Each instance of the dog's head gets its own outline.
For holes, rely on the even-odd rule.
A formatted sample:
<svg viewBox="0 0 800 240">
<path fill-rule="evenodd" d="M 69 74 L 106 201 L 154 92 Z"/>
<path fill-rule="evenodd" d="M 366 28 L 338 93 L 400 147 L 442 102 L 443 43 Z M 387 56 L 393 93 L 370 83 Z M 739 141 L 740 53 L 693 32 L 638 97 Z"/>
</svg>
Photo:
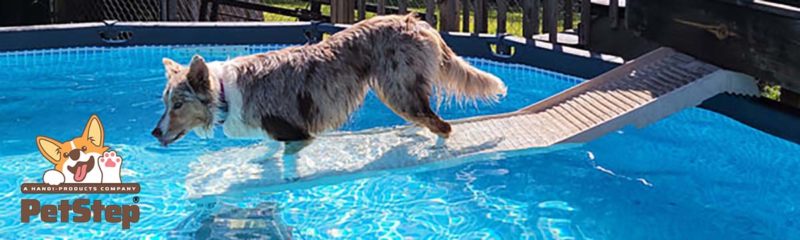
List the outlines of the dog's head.
<svg viewBox="0 0 800 240">
<path fill-rule="evenodd" d="M 208 137 L 211 133 L 214 118 L 213 105 L 215 97 L 211 90 L 209 70 L 205 61 L 200 55 L 195 55 L 187 68 L 167 58 L 163 59 L 166 72 L 167 83 L 162 95 L 165 110 L 152 134 L 161 144 L 165 146 L 183 137 L 188 131 L 193 130 L 202 137 Z"/>
<path fill-rule="evenodd" d="M 99 168 L 96 164 L 96 160 L 109 148 L 104 145 L 104 132 L 103 127 L 99 119 L 96 115 L 92 115 L 85 127 L 82 135 L 69 141 L 63 143 L 48 137 L 39 136 L 35 139 L 40 152 L 48 161 L 55 165 L 55 169 L 63 174 L 68 182 L 83 182 L 100 183 L 102 175 Z"/>
</svg>

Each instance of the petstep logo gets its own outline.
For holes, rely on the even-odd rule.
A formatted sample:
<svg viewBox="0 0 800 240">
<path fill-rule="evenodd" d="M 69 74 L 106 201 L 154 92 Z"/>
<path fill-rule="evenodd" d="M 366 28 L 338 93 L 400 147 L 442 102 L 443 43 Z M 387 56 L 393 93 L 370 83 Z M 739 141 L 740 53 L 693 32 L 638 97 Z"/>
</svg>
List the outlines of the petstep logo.
<svg viewBox="0 0 800 240">
<path fill-rule="evenodd" d="M 92 115 L 85 127 L 81 136 L 62 142 L 43 136 L 36 137 L 36 142 L 40 152 L 46 160 L 54 165 L 54 169 L 49 169 L 43 172 L 43 183 L 22 183 L 21 188 L 22 194 L 79 194 L 88 193 L 111 194 L 135 194 L 140 192 L 140 185 L 136 183 L 122 183 L 120 176 L 123 159 L 114 151 L 109 151 L 109 147 L 104 145 L 105 136 L 102 123 L 96 115 Z M 129 229 L 131 224 L 138 222 L 140 213 L 138 205 L 104 205 L 101 200 L 75 199 L 70 205 L 69 200 L 61 200 L 58 205 L 42 204 L 38 199 L 21 199 L 21 217 L 22 223 L 29 223 L 32 218 L 38 216 L 41 221 L 46 223 L 59 222 L 69 222 L 80 223 L 92 221 L 97 222 L 121 223 L 122 229 Z M 133 202 L 138 203 L 138 197 L 133 196 Z"/>
</svg>

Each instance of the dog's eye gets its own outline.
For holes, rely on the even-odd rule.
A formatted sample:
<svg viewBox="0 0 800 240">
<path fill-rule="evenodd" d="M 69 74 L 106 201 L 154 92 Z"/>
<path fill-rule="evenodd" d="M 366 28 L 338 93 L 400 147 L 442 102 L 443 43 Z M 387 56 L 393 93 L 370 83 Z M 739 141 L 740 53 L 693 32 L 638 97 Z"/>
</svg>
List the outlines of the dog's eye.
<svg viewBox="0 0 800 240">
<path fill-rule="evenodd" d="M 178 102 L 174 103 L 173 107 L 174 109 L 178 109 L 182 107 L 183 103 L 181 102 Z"/>
<path fill-rule="evenodd" d="M 80 149 L 85 152 L 86 150 L 87 152 L 87 148 L 88 147 L 84 146 Z"/>
<path fill-rule="evenodd" d="M 64 158 L 68 158 L 68 154 L 66 153 L 63 154 Z"/>
</svg>

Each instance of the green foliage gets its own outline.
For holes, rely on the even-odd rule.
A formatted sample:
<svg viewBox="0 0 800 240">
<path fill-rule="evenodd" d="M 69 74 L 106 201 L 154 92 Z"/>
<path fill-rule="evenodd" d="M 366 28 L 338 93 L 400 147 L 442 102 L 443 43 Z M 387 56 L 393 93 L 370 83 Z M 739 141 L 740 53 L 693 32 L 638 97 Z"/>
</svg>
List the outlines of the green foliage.
<svg viewBox="0 0 800 240">
<path fill-rule="evenodd" d="M 762 88 L 761 94 L 763 97 L 777 101 L 780 101 L 780 93 L 781 87 L 778 85 L 764 85 Z"/>
</svg>

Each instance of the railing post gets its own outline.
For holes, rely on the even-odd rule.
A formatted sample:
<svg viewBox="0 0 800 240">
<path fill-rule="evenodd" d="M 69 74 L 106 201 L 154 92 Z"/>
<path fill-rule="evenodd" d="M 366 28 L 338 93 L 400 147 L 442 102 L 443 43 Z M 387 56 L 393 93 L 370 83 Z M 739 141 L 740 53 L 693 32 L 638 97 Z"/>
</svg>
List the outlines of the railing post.
<svg viewBox="0 0 800 240">
<path fill-rule="evenodd" d="M 365 19 L 366 17 L 366 4 L 365 0 L 358 0 L 357 4 L 358 14 L 358 20 L 360 21 Z"/>
<path fill-rule="evenodd" d="M 508 6 L 508 0 L 496 0 L 497 6 L 497 35 L 505 34 L 507 31 L 506 26 Z M 495 52 L 501 54 L 505 54 L 507 55 L 512 53 L 509 47 L 501 42 L 497 42 L 495 46 L 496 47 Z M 502 42 L 502 38 L 500 38 Z"/>
<path fill-rule="evenodd" d="M 201 0 L 201 2 L 199 12 L 198 21 L 208 21 L 208 4 L 210 0 Z"/>
<path fill-rule="evenodd" d="M 507 25 L 506 27 L 507 18 L 508 4 L 507 0 L 497 0 L 498 9 L 497 12 L 497 34 L 503 34 L 507 32 Z"/>
<path fill-rule="evenodd" d="M 210 17 L 210 21 L 216 21 L 218 20 L 219 10 L 219 5 L 218 0 L 212 0 L 211 13 Z"/>
<path fill-rule="evenodd" d="M 439 6 L 440 10 L 440 31 L 447 32 L 458 31 L 458 17 L 456 11 L 456 0 L 442 0 Z"/>
<path fill-rule="evenodd" d="M 336 23 L 340 23 L 349 24 L 354 22 L 354 17 L 355 1 L 349 0 L 331 0 L 330 7 L 331 5 L 331 22 Z"/>
<path fill-rule="evenodd" d="M 535 35 L 539 33 L 539 0 L 522 0 L 523 14 L 523 37 L 529 39 Z"/>
<path fill-rule="evenodd" d="M 377 0 L 377 12 L 376 10 L 377 15 L 385 15 L 386 13 L 385 7 L 386 3 L 386 0 Z"/>
<path fill-rule="evenodd" d="M 618 15 L 619 9 L 619 1 L 617 0 L 609 0 L 609 14 L 611 22 L 611 28 L 615 30 L 618 26 L 619 18 L 618 20 L 619 14 Z"/>
<path fill-rule="evenodd" d="M 549 41 L 554 44 L 557 43 L 558 36 L 558 32 L 557 27 L 558 22 L 557 18 L 558 14 L 558 7 L 557 0 L 545 0 L 546 2 L 544 9 L 544 18 L 547 19 L 547 25 L 544 26 L 549 34 Z"/>
<path fill-rule="evenodd" d="M 470 0 L 459 0 L 461 1 L 462 9 L 462 23 L 461 32 L 470 32 Z"/>
<path fill-rule="evenodd" d="M 473 32 L 478 33 L 486 33 L 488 30 L 488 17 L 486 4 L 486 0 L 475 0 L 474 9 L 474 27 Z M 500 4 L 498 0 L 498 9 Z"/>
<path fill-rule="evenodd" d="M 318 16 L 322 16 L 321 9 L 321 5 L 322 5 L 319 0 L 309 0 L 310 6 L 310 12 L 315 15 Z"/>
<path fill-rule="evenodd" d="M 168 0 L 168 20 L 171 21 L 179 20 L 178 13 L 178 4 L 177 0 Z"/>
<path fill-rule="evenodd" d="M 573 27 L 573 1 L 571 0 L 564 0 L 564 16 L 563 29 L 565 30 L 574 28 Z"/>
<path fill-rule="evenodd" d="M 590 42 L 591 22 L 591 0 L 581 0 L 581 7 L 580 16 L 581 20 L 579 24 L 579 44 L 587 49 Z"/>
<path fill-rule="evenodd" d="M 430 25 L 435 27 L 437 23 L 435 12 L 436 9 L 435 0 L 425 0 L 426 8 L 426 17 L 425 19 Z"/>
<path fill-rule="evenodd" d="M 407 8 L 408 4 L 408 0 L 399 0 L 398 7 L 398 13 L 404 15 L 408 13 Z"/>
<path fill-rule="evenodd" d="M 160 14 L 159 21 L 167 21 L 169 20 L 168 10 L 168 0 L 161 0 L 160 10 Z"/>
</svg>

